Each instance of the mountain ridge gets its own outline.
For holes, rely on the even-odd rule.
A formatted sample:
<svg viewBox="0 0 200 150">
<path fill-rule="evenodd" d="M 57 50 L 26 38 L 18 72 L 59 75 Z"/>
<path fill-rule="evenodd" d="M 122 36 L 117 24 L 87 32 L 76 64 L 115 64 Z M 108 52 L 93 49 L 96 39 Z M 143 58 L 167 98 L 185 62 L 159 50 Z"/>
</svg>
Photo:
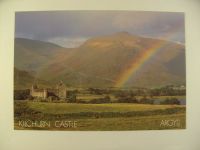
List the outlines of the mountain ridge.
<svg viewBox="0 0 200 150">
<path fill-rule="evenodd" d="M 123 71 L 126 68 L 130 65 L 129 62 L 136 60 L 139 54 L 143 52 L 154 44 L 160 42 L 164 42 L 165 44 L 157 54 L 152 57 L 144 68 L 141 68 L 138 74 L 130 79 L 126 86 L 130 87 L 135 85 L 138 86 L 150 87 L 166 85 L 167 84 L 179 84 L 185 83 L 185 49 L 184 45 L 174 43 L 170 41 L 160 40 L 132 35 L 128 33 L 124 32 L 120 32 L 115 34 L 101 36 L 89 39 L 84 43 L 78 47 L 69 49 L 65 48 L 54 48 L 48 45 L 47 47 L 51 49 L 51 51 L 56 52 L 51 54 L 52 56 L 45 57 L 43 62 L 40 61 L 40 59 L 44 59 L 39 57 L 39 69 L 36 67 L 34 68 L 37 73 L 37 77 L 41 79 L 50 82 L 57 82 L 58 80 L 62 80 L 66 83 L 71 86 L 96 87 L 103 87 L 114 86 L 115 83 L 118 77 Z M 20 60 L 18 59 L 14 67 L 24 70 L 30 71 L 29 69 L 21 67 L 17 65 Z M 34 64 L 34 60 L 21 63 Z M 20 46 L 15 47 L 16 54 L 19 50 Z M 35 51 L 33 48 L 29 51 Z M 42 48 L 38 48 L 39 52 Z M 20 47 L 24 47 L 22 42 L 22 46 Z"/>
</svg>

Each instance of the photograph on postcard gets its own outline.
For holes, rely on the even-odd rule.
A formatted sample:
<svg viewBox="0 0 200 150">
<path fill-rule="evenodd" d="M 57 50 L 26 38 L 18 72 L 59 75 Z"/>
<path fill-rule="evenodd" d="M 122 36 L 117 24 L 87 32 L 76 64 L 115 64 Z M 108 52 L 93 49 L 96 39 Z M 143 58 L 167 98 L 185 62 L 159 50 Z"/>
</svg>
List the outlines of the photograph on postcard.
<svg viewBox="0 0 200 150">
<path fill-rule="evenodd" d="M 15 12 L 14 64 L 14 130 L 52 130 L 75 131 L 113 131 L 136 130 L 151 130 L 182 129 L 186 129 L 186 84 L 185 39 L 185 18 L 184 13 L 180 12 L 136 11 L 100 10 L 96 11 L 92 10 L 83 11 L 75 10 L 71 11 L 68 10 L 64 11 L 33 11 Z"/>
</svg>

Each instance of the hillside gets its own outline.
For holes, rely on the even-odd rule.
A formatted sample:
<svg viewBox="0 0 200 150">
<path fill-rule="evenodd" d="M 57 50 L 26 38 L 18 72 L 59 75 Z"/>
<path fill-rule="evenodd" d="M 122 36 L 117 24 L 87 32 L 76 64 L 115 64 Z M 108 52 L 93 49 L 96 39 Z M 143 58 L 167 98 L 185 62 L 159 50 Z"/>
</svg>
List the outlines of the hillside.
<svg viewBox="0 0 200 150">
<path fill-rule="evenodd" d="M 48 87 L 51 85 L 48 82 L 41 80 L 32 76 L 29 72 L 21 70 L 19 70 L 16 68 L 14 68 L 14 89 L 24 89 L 29 88 L 33 85 L 32 84 L 36 83 L 40 86 L 44 87 Z"/>
<path fill-rule="evenodd" d="M 62 80 L 68 85 L 74 86 L 95 87 L 115 86 L 115 85 L 120 74 L 130 66 L 130 62 L 136 61 L 140 54 L 145 53 L 149 48 L 158 43 L 164 43 L 160 50 L 148 60 L 134 76 L 130 77 L 129 81 L 124 85 L 130 87 L 134 86 L 153 87 L 169 84 L 185 84 L 185 46 L 172 42 L 149 38 L 146 38 L 132 35 L 126 32 L 120 32 L 120 33 L 92 38 L 88 40 L 78 48 L 74 48 L 69 50 L 65 49 L 60 50 L 56 47 L 52 46 L 51 48 L 47 47 L 45 50 L 41 49 L 36 46 L 40 53 L 35 54 L 36 52 L 32 48 L 33 54 L 28 53 L 31 57 L 33 55 L 32 59 L 29 59 L 28 64 L 41 67 L 33 67 L 37 73 L 37 77 L 50 82 L 55 82 Z M 16 41 L 17 45 L 16 49 L 17 52 L 15 57 L 19 57 L 18 51 L 26 50 L 27 49 L 18 50 L 20 46 L 24 47 L 23 43 Z M 21 66 L 21 68 L 28 65 L 23 61 L 16 59 L 16 63 L 15 66 Z M 43 57 L 45 52 L 40 52 L 41 51 L 48 51 L 48 49 L 52 51 L 50 56 Z M 21 59 L 26 55 L 22 55 L 21 58 Z"/>
<path fill-rule="evenodd" d="M 57 54 L 61 53 L 66 49 L 64 48 L 52 43 L 34 40 L 21 38 L 15 38 L 15 48 L 14 46 L 15 52 L 15 60 L 14 58 L 15 63 L 15 67 L 23 70 L 27 70 L 32 71 L 39 70 L 42 66 L 46 64 L 54 58 Z"/>
</svg>

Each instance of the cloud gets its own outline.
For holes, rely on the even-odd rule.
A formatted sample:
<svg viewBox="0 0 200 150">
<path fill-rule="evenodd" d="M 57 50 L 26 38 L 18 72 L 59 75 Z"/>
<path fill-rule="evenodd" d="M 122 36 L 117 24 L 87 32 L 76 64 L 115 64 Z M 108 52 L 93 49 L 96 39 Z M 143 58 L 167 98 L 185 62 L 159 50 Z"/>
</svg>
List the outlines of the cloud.
<svg viewBox="0 0 200 150">
<path fill-rule="evenodd" d="M 146 26 L 151 22 L 154 21 L 155 16 L 148 14 L 150 13 L 144 12 L 133 12 L 135 13 L 128 12 L 124 12 L 126 13 L 121 13 L 115 16 L 115 18 L 113 20 L 113 26 L 122 30 L 126 30 L 128 29 L 134 31 L 135 31 Z"/>
<path fill-rule="evenodd" d="M 55 43 L 61 46 L 68 48 L 73 48 L 78 47 L 85 42 L 88 38 L 84 37 L 71 38 L 65 37 L 54 37 L 56 38 L 51 38 L 46 41 L 50 42 Z"/>
<path fill-rule="evenodd" d="M 101 35 L 112 34 L 116 32 L 125 31 L 134 34 L 148 36 L 156 38 L 160 37 L 165 38 L 169 38 L 165 35 L 171 34 L 171 32 L 177 33 L 176 38 L 173 38 L 173 40 L 184 41 L 184 13 L 157 12 L 137 11 L 42 11 L 37 11 L 35 12 L 16 12 L 15 35 L 17 37 L 21 37 L 47 41 L 50 39 L 62 45 L 69 45 L 74 46 L 79 44 L 76 43 L 81 43 L 82 39 L 89 37 L 93 37 Z M 76 38 L 77 42 L 74 41 Z"/>
</svg>

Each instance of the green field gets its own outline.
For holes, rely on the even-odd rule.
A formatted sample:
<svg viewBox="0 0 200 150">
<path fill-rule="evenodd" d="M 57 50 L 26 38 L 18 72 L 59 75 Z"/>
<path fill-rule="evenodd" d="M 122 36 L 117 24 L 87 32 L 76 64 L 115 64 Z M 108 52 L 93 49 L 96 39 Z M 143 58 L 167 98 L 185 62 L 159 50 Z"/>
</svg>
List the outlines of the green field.
<svg viewBox="0 0 200 150">
<path fill-rule="evenodd" d="M 100 112 L 98 113 L 105 112 L 121 112 L 140 111 L 161 110 L 168 108 L 180 108 L 184 106 L 170 105 L 159 105 L 141 104 L 129 104 L 125 103 L 119 104 L 120 103 L 106 104 L 83 104 L 65 103 L 49 103 L 33 102 L 29 102 L 28 105 L 31 109 L 44 113 L 51 114 L 61 114 L 72 113 L 91 112 Z"/>
<path fill-rule="evenodd" d="M 15 102 L 15 129 L 35 129 L 39 130 L 43 129 L 48 130 L 106 130 L 149 130 L 172 129 L 183 129 L 186 127 L 185 122 L 185 106 L 177 105 L 160 105 L 138 104 L 129 104 L 125 103 L 121 104 L 117 103 L 103 104 L 86 104 L 64 103 L 54 103 L 18 101 L 19 102 Z M 29 128 L 21 127 L 17 124 L 19 120 L 28 120 L 26 119 L 35 120 L 47 120 L 53 123 L 57 120 L 62 121 L 69 120 L 77 122 L 77 128 L 63 128 L 65 127 L 57 128 L 53 127 L 47 128 L 43 128 L 33 127 Z M 171 126 L 159 126 L 163 120 L 177 120 L 181 123 L 179 125 Z"/>
</svg>

